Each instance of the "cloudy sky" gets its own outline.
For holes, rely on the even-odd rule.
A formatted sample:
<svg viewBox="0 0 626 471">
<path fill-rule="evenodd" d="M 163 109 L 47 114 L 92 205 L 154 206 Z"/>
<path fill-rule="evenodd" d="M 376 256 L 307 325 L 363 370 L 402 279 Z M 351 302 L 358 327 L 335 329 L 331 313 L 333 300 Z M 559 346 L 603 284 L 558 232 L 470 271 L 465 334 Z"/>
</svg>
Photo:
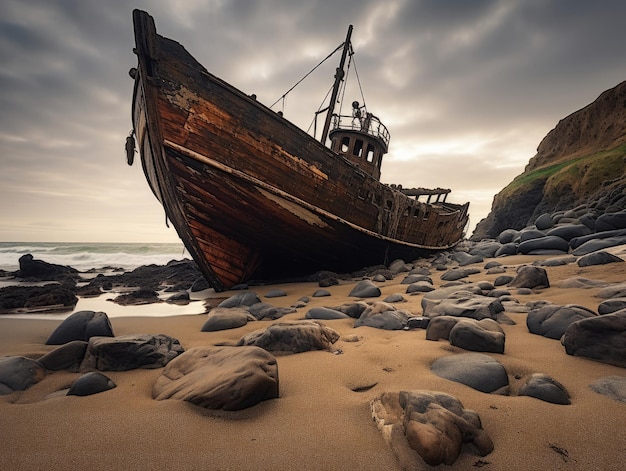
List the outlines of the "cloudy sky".
<svg viewBox="0 0 626 471">
<path fill-rule="evenodd" d="M 383 166 L 382 181 L 410 186 L 452 188 L 449 201 L 471 202 L 471 228 L 489 212 L 493 196 L 521 172 L 541 140 L 560 119 L 592 102 L 600 93 L 626 80 L 625 33 L 626 2 L 619 0 L 262 0 L 0 0 L 0 241 L 178 242 L 175 231 L 166 227 L 164 213 L 152 195 L 138 165 L 126 166 L 123 141 L 131 128 L 130 109 L 133 83 L 127 72 L 135 63 L 131 8 L 143 8 L 154 16 L 159 34 L 178 40 L 211 72 L 270 105 L 344 40 L 348 25 L 353 24 L 354 59 L 369 110 L 380 117 L 391 131 L 391 147 Z M 337 55 L 276 106 L 287 118 L 307 130 L 331 83 Z M 356 94 L 346 99 L 363 101 Z"/>
</svg>

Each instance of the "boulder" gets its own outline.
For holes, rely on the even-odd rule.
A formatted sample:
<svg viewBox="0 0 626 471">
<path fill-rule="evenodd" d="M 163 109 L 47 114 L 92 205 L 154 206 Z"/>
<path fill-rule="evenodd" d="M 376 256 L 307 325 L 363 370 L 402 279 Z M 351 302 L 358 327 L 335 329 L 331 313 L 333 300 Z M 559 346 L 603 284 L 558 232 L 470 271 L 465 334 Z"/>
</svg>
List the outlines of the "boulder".
<svg viewBox="0 0 626 471">
<path fill-rule="evenodd" d="M 596 219 L 595 227 L 598 232 L 602 231 L 606 231 L 620 229 L 626 229 L 626 209 L 621 211 L 612 213 L 607 213 L 603 214 Z"/>
<path fill-rule="evenodd" d="M 403 295 L 399 293 L 395 293 L 386 297 L 383 301 L 383 302 L 390 303 L 399 303 L 406 302 L 406 298 Z M 406 289 L 408 290 L 410 286 Z"/>
<path fill-rule="evenodd" d="M 87 310 L 75 312 L 65 319 L 52 333 L 46 341 L 46 345 L 61 345 L 75 340 L 86 341 L 95 336 L 113 337 L 114 335 L 108 316 L 103 312 L 97 312 Z"/>
<path fill-rule="evenodd" d="M 65 370 L 77 372 L 84 357 L 87 348 L 88 342 L 79 340 L 75 340 L 64 344 L 56 348 L 45 355 L 38 359 L 38 361 L 46 370 L 53 371 Z"/>
<path fill-rule="evenodd" d="M 527 315 L 526 322 L 529 332 L 549 338 L 559 340 L 571 324 L 577 321 L 588 318 L 597 317 L 595 313 L 581 306 L 572 305 L 560 306 L 561 305 L 548 304 L 531 310 Z"/>
<path fill-rule="evenodd" d="M 71 267 L 52 264 L 41 260 L 35 259 L 32 254 L 24 254 L 19 259 L 19 270 L 16 275 L 19 277 L 33 280 L 48 281 L 62 280 L 64 279 L 78 276 L 78 271 Z"/>
<path fill-rule="evenodd" d="M 333 309 L 348 315 L 348 316 L 357 320 L 361 315 L 369 306 L 368 304 L 362 301 L 358 301 L 356 302 L 346 303 L 342 305 L 333 308 Z"/>
<path fill-rule="evenodd" d="M 73 290 L 64 285 L 53 283 L 42 286 L 25 286 L 13 285 L 0 288 L 0 310 L 7 313 L 36 311 L 40 312 L 47 311 L 65 311 L 72 310 L 78 301 L 78 298 Z"/>
<path fill-rule="evenodd" d="M 611 237 L 603 239 L 593 239 L 586 242 L 581 245 L 571 252 L 576 256 L 580 256 L 608 248 L 626 244 L 626 235 L 618 237 Z"/>
<path fill-rule="evenodd" d="M 456 281 L 467 277 L 473 274 L 480 273 L 480 269 L 468 267 L 462 268 L 454 268 L 447 271 L 440 276 L 441 280 L 446 281 Z"/>
<path fill-rule="evenodd" d="M 612 263 L 621 263 L 625 262 L 621 258 L 607 252 L 603 251 L 597 251 L 583 256 L 579 259 L 577 263 L 579 267 L 583 267 L 597 265 L 602 265 Z"/>
<path fill-rule="evenodd" d="M 431 371 L 436 375 L 446 379 L 464 384 L 479 391 L 487 393 L 508 393 L 509 385 L 508 375 L 503 365 L 496 360 L 487 355 L 480 353 L 463 353 L 459 354 L 441 357 L 434 361 L 431 366 Z"/>
<path fill-rule="evenodd" d="M 209 332 L 232 329 L 246 325 L 250 321 L 254 321 L 257 319 L 245 309 L 240 307 L 226 308 L 215 307 L 209 312 L 207 319 L 201 328 L 201 332 Z"/>
<path fill-rule="evenodd" d="M 249 291 L 242 291 L 228 298 L 220 303 L 217 307 L 227 308 L 247 306 L 250 306 L 257 303 L 260 303 L 261 301 L 257 294 L 253 292 Z"/>
<path fill-rule="evenodd" d="M 613 313 L 621 310 L 626 308 L 626 297 L 617 298 L 609 299 L 600 303 L 598 307 L 598 314 L 603 315 Z"/>
<path fill-rule="evenodd" d="M 422 316 L 417 316 L 413 317 L 410 317 L 407 321 L 406 329 L 427 329 L 428 326 L 430 322 L 430 319 L 426 317 Z"/>
<path fill-rule="evenodd" d="M 411 314 L 397 309 L 396 307 L 390 304 L 382 302 L 376 302 L 365 309 L 355 323 L 354 327 L 366 326 L 386 330 L 401 330 L 405 328 L 408 320 L 411 316 Z"/>
<path fill-rule="evenodd" d="M 598 393 L 606 396 L 614 400 L 626 403 L 626 376 L 607 376 L 599 379 L 588 386 L 593 390 Z"/>
<path fill-rule="evenodd" d="M 428 319 L 431 319 L 427 325 L 426 336 L 426 340 L 436 341 L 440 339 L 448 340 L 452 328 L 463 318 L 443 315 Z"/>
<path fill-rule="evenodd" d="M 533 254 L 542 251 L 542 253 L 567 253 L 570 247 L 568 241 L 560 237 L 552 235 L 526 240 L 520 243 L 517 249 L 520 254 Z"/>
<path fill-rule="evenodd" d="M 339 334 L 334 330 L 327 327 L 320 323 L 308 320 L 306 321 L 282 322 L 274 324 L 264 329 L 255 331 L 241 338 L 237 345 L 240 346 L 257 346 L 271 352 L 282 353 L 299 353 L 314 350 L 330 350 L 332 344 L 336 342 L 339 338 Z"/>
<path fill-rule="evenodd" d="M 497 322 L 491 319 L 485 319 L 478 321 L 471 319 L 458 321 L 452 328 L 449 335 L 449 340 L 450 344 L 467 350 L 481 352 L 504 353 L 505 343 L 505 335 Z"/>
<path fill-rule="evenodd" d="M 508 242 L 510 243 L 503 244 L 494 255 L 494 257 L 500 257 L 510 255 L 516 255 L 518 251 L 518 244 L 514 242 Z"/>
<path fill-rule="evenodd" d="M 486 240 L 478 242 L 474 247 L 471 248 L 469 252 L 472 256 L 486 258 L 494 258 L 495 254 L 501 247 L 502 243 L 497 241 L 491 240 Z M 474 262 L 469 263 L 476 263 L 476 259 L 474 259 Z"/>
<path fill-rule="evenodd" d="M 112 389 L 116 387 L 115 383 L 110 378 L 99 372 L 89 372 L 84 374 L 74 381 L 68 390 L 67 395 L 84 396 L 90 395 Z"/>
<path fill-rule="evenodd" d="M 519 396 L 527 396 L 536 398 L 546 402 L 564 405 L 568 405 L 571 403 L 569 394 L 563 385 L 549 376 L 544 374 L 536 373 L 525 378 L 518 393 Z"/>
<path fill-rule="evenodd" d="M 372 281 L 368 280 L 362 280 L 356 284 L 349 294 L 350 297 L 367 298 L 377 297 L 381 296 L 381 292 L 379 287 L 375 285 Z"/>
<path fill-rule="evenodd" d="M 541 231 L 554 227 L 554 221 L 551 215 L 547 213 L 543 213 L 536 219 L 534 224 L 537 229 Z"/>
<path fill-rule="evenodd" d="M 482 457 L 493 451 L 494 446 L 490 437 L 482 428 L 480 417 L 473 411 L 464 408 L 461 402 L 452 396 L 441 392 L 418 390 L 414 391 L 386 392 L 371 401 L 370 405 L 373 419 L 397 457 L 401 469 L 411 470 L 424 468 L 424 461 L 427 465 L 436 466 L 441 464 L 452 465 L 463 451 L 463 443 L 473 443 L 472 449 Z"/>
<path fill-rule="evenodd" d="M 564 224 L 553 228 L 546 232 L 546 236 L 556 236 L 569 242 L 572 238 L 588 235 L 592 232 L 588 227 L 583 224 Z"/>
<path fill-rule="evenodd" d="M 175 399 L 183 400 L 207 409 L 232 411 L 244 409 L 255 405 L 259 402 L 279 397 L 279 385 L 278 368 L 276 358 L 264 349 L 252 345 L 242 347 L 196 347 L 190 349 L 168 363 L 154 385 L 152 395 L 155 400 Z"/>
<path fill-rule="evenodd" d="M 162 367 L 185 350 L 178 340 L 163 334 L 152 335 L 148 334 L 131 335 L 133 334 L 115 337 L 93 337 L 89 340 L 85 356 L 80 367 L 80 371 L 98 370 L 103 371 L 123 371 L 141 368 L 149 369 Z"/>
<path fill-rule="evenodd" d="M 423 297 L 422 302 L 423 314 L 428 317 L 432 318 L 442 315 L 472 318 L 478 320 L 486 318 L 495 318 L 499 312 L 505 311 L 501 301 L 497 298 L 473 294 L 465 291 L 456 291 L 448 298 L 439 300 Z"/>
<path fill-rule="evenodd" d="M 21 356 L 11 356 L 7 357 L 0 357 L 0 395 L 9 394 L 17 390 L 24 390 L 37 383 L 43 379 L 46 375 L 45 369 L 36 360 Z"/>
<path fill-rule="evenodd" d="M 585 357 L 616 366 L 626 368 L 626 309 L 614 313 L 585 319 L 572 323 L 566 330 L 561 342 L 568 354 Z"/>
<path fill-rule="evenodd" d="M 269 298 L 282 297 L 287 296 L 287 294 L 284 290 L 280 289 L 275 289 L 268 291 L 265 296 L 265 298 Z"/>
<path fill-rule="evenodd" d="M 306 313 L 305 318 L 310 319 L 328 320 L 349 318 L 351 317 L 346 314 L 334 309 L 323 307 L 316 307 L 311 309 Z"/>
<path fill-rule="evenodd" d="M 509 287 L 520 288 L 527 288 L 531 289 L 540 288 L 548 288 L 550 286 L 546 270 L 540 267 L 530 266 L 523 266 L 518 271 L 515 277 L 508 285 Z"/>
<path fill-rule="evenodd" d="M 431 285 L 433 283 L 432 279 L 429 275 L 415 274 L 410 274 L 403 278 L 403 279 L 400 284 L 411 284 L 421 282 L 426 282 Z"/>
<path fill-rule="evenodd" d="M 514 229 L 506 229 L 499 234 L 496 239 L 499 243 L 503 244 L 503 245 L 511 243 L 516 239 L 519 237 L 519 231 Z M 502 250 L 501 247 L 498 251 Z"/>
<path fill-rule="evenodd" d="M 435 290 L 435 287 L 430 283 L 426 281 L 419 281 L 421 282 L 416 282 L 409 285 L 406 290 L 406 294 L 421 293 L 429 292 Z"/>
<path fill-rule="evenodd" d="M 275 320 L 280 318 L 287 314 L 296 312 L 296 309 L 291 307 L 277 307 L 264 302 L 261 302 L 250 305 L 247 309 L 248 311 L 256 320 Z"/>
<path fill-rule="evenodd" d="M 596 295 L 596 297 L 604 299 L 617 298 L 622 297 L 626 297 L 626 282 L 622 283 L 619 283 L 607 286 L 599 291 Z"/>
</svg>

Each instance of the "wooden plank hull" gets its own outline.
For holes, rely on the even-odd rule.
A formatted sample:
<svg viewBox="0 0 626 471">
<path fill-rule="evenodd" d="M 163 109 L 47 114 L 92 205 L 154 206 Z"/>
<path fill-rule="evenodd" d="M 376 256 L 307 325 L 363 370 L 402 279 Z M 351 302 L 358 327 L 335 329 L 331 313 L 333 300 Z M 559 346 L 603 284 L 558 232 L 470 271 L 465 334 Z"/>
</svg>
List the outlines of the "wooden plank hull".
<svg viewBox="0 0 626 471">
<path fill-rule="evenodd" d="M 428 251 L 449 248 L 462 239 L 469 205 L 425 204 L 381 183 L 265 106 L 209 73 L 179 44 L 156 34 L 152 17 L 137 10 L 134 14 L 138 61 L 133 104 L 133 122 L 143 167 L 148 183 L 192 256 L 215 290 L 226 289 L 249 278 L 300 275 L 322 270 L 346 271 L 387 261 L 394 257 L 413 258 Z"/>
</svg>

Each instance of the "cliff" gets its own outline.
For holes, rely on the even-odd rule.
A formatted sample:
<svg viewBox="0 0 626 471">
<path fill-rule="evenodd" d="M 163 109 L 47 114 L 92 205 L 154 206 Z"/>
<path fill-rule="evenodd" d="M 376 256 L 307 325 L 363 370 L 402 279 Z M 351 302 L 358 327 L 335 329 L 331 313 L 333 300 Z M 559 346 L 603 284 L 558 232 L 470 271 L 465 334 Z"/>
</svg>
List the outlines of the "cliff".
<svg viewBox="0 0 626 471">
<path fill-rule="evenodd" d="M 546 135 L 537 148 L 537 154 L 531 158 L 524 171 L 494 197 L 490 214 L 478 224 L 471 238 L 477 240 L 495 237 L 505 229 L 521 229 L 531 224 L 541 214 L 565 211 L 579 207 L 596 215 L 623 209 L 626 205 L 626 81 L 604 92 L 592 103 L 559 121 L 555 128 Z"/>
</svg>

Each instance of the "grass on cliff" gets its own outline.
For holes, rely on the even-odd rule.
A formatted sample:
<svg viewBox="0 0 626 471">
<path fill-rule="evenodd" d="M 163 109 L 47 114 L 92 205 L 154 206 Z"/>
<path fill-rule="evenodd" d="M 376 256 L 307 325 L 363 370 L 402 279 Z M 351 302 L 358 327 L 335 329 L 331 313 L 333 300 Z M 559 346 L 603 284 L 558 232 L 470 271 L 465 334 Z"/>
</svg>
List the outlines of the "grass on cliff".
<svg viewBox="0 0 626 471">
<path fill-rule="evenodd" d="M 546 166 L 518 176 L 506 187 L 502 191 L 502 196 L 507 196 L 524 191 L 535 184 L 540 180 L 544 182 L 544 194 L 559 193 L 565 191 L 571 191 L 578 196 L 586 195 L 595 192 L 606 180 L 612 180 L 626 175 L 626 144 L 615 148 L 552 165 Z"/>
</svg>

